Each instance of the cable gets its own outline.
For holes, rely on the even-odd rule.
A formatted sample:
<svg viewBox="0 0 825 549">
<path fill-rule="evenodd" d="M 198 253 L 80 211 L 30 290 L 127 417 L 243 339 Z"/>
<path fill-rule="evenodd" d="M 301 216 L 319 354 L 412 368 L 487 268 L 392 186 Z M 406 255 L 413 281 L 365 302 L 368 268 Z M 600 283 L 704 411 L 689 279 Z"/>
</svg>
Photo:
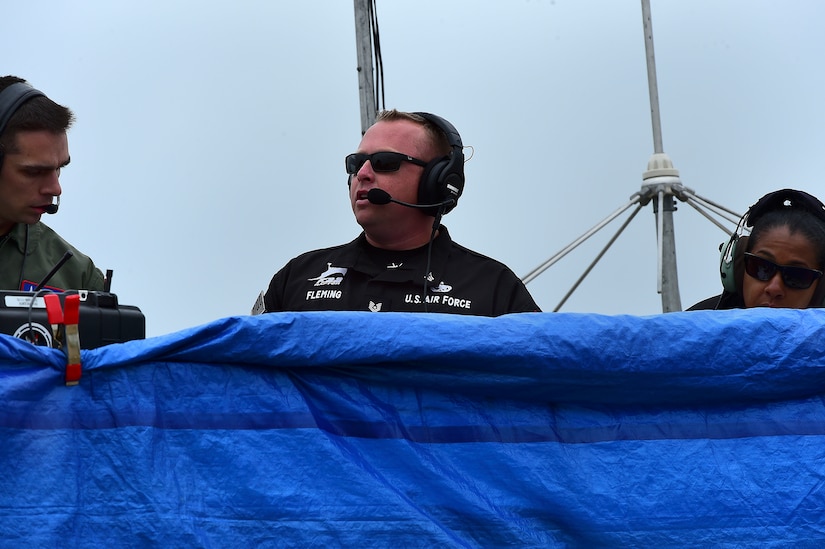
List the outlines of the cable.
<svg viewBox="0 0 825 549">
<path fill-rule="evenodd" d="M 33 340 L 32 335 L 34 332 L 32 314 L 34 305 L 37 299 L 41 294 L 45 295 L 49 293 L 56 293 L 49 289 L 42 289 L 34 292 L 29 304 L 27 314 L 28 312 L 28 330 L 24 339 L 30 343 L 37 345 L 37 343 Z M 53 340 L 56 334 L 52 334 Z M 53 341 L 54 344 L 57 341 Z"/>
<path fill-rule="evenodd" d="M 561 308 L 584 280 L 612 245 L 616 241 L 643 206 L 638 205 L 610 239 L 603 249 L 599 252 L 595 258 L 569 290 L 555 308 L 552 312 L 558 312 Z"/>
<path fill-rule="evenodd" d="M 368 14 L 370 21 L 370 28 L 372 33 L 371 40 L 376 73 L 375 84 L 375 99 L 376 101 L 375 108 L 377 112 L 386 108 L 383 69 L 383 61 L 381 52 L 380 37 L 377 14 L 376 0 L 372 0 L 368 5 Z"/>
<path fill-rule="evenodd" d="M 433 244 L 437 231 L 440 226 L 440 221 L 446 208 L 446 205 L 442 204 L 439 208 L 434 220 L 430 238 L 429 239 L 427 251 L 427 260 L 425 269 L 423 294 L 424 308 L 425 313 L 429 312 L 428 307 L 427 293 L 431 264 L 431 256 Z"/>
<path fill-rule="evenodd" d="M 22 286 L 24 277 L 24 272 L 26 260 L 28 252 L 29 234 L 29 226 L 30 225 L 26 224 L 25 229 L 24 246 L 23 257 L 22 259 L 19 280 L 17 287 L 18 290 L 23 290 Z"/>
</svg>

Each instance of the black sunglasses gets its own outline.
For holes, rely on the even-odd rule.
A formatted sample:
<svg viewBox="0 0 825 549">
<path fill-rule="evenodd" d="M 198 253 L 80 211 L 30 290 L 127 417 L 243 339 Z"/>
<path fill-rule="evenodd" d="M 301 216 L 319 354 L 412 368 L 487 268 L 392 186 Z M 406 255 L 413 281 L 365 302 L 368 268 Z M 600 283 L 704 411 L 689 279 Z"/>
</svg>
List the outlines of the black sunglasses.
<svg viewBox="0 0 825 549">
<path fill-rule="evenodd" d="M 346 172 L 351 175 L 355 175 L 368 159 L 369 160 L 373 171 L 378 173 L 389 172 L 393 172 L 399 170 L 402 162 L 409 162 L 421 166 L 426 166 L 428 163 L 402 153 L 392 152 L 377 152 L 372 154 L 355 153 L 347 155 L 345 159 Z"/>
<path fill-rule="evenodd" d="M 818 279 L 823 276 L 823 272 L 818 270 L 803 267 L 779 265 L 762 257 L 746 252 L 744 255 L 745 272 L 750 276 L 760 281 L 766 282 L 772 279 L 778 270 L 781 274 L 781 277 L 786 287 L 793 289 L 807 289 Z"/>
</svg>

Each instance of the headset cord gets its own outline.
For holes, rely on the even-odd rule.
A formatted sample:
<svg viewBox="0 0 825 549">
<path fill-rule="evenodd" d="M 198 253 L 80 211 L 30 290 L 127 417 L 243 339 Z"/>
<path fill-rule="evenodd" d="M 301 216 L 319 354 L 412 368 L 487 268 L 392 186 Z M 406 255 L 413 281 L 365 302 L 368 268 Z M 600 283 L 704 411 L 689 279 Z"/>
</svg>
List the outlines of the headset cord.
<svg viewBox="0 0 825 549">
<path fill-rule="evenodd" d="M 27 223 L 25 227 L 24 247 L 23 256 L 20 269 L 19 280 L 17 287 L 18 290 L 23 290 L 22 286 L 24 277 L 24 273 L 27 255 L 28 254 L 29 234 L 29 226 Z"/>
<path fill-rule="evenodd" d="M 425 314 L 428 312 L 428 286 L 431 264 L 431 257 L 433 244 L 437 231 L 440 226 L 440 221 L 443 216 L 446 205 L 440 205 L 435 217 L 431 233 L 428 244 L 427 253 L 427 259 L 424 277 L 423 295 L 424 309 Z"/>
</svg>

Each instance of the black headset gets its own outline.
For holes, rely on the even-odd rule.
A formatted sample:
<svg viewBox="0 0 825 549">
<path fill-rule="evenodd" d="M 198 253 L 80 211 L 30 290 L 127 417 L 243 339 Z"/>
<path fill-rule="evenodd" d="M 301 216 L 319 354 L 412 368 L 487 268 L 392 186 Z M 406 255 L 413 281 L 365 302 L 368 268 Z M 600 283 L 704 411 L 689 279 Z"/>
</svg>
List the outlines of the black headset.
<svg viewBox="0 0 825 549">
<path fill-rule="evenodd" d="M 35 97 L 45 97 L 44 93 L 25 83 L 17 82 L 0 91 L 0 136 L 2 136 L 10 119 L 21 105 L 25 102 Z M 4 152 L 0 149 L 0 167 L 2 167 Z"/>
<path fill-rule="evenodd" d="M 463 145 L 460 135 L 454 126 L 446 120 L 436 115 L 423 112 L 415 112 L 414 114 L 423 118 L 444 133 L 451 149 L 449 155 L 437 158 L 429 162 L 425 168 L 419 183 L 418 204 L 435 204 L 447 202 L 442 213 L 446 214 L 456 206 L 458 199 L 463 192 L 465 182 Z M 432 208 L 425 211 L 430 215 L 437 216 L 439 208 Z"/>
<path fill-rule="evenodd" d="M 744 250 L 738 250 L 743 244 L 742 230 L 746 227 L 753 227 L 766 213 L 787 208 L 808 211 L 825 223 L 825 205 L 815 197 L 805 192 L 792 189 L 783 189 L 766 194 L 750 207 L 740 220 L 735 230 L 728 241 L 721 246 L 720 273 L 724 290 L 731 293 L 737 293 L 737 284 L 736 269 L 740 268 L 736 259 L 741 256 Z"/>
</svg>

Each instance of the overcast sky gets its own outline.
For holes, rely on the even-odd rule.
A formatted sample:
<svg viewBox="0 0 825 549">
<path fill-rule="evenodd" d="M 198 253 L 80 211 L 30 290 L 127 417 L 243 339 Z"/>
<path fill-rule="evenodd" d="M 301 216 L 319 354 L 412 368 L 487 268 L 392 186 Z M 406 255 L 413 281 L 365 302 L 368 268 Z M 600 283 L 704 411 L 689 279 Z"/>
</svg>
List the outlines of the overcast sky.
<svg viewBox="0 0 825 549">
<path fill-rule="evenodd" d="M 104 270 L 114 269 L 112 290 L 124 304 L 139 306 L 146 316 L 148 337 L 246 313 L 276 270 L 302 251 L 348 242 L 359 233 L 348 203 L 342 158 L 357 148 L 361 131 L 353 2 L 348 0 L 108 1 L 8 2 L 3 8 L 2 73 L 19 75 L 76 113 L 77 123 L 68 136 L 72 161 L 60 179 L 64 190 L 60 213 L 45 220 Z M 639 0 L 377 0 L 387 108 L 430 111 L 451 120 L 473 151 L 460 204 L 444 220 L 456 242 L 503 261 L 522 277 L 627 202 L 639 190 L 653 147 L 641 4 Z M 825 3 L 817 1 L 711 0 L 687 1 L 651 0 L 664 148 L 687 187 L 740 213 L 768 191 L 791 186 L 825 198 L 822 176 L 825 129 Z M 646 205 L 561 311 L 643 315 L 660 314 L 654 214 Z M 682 307 L 719 292 L 718 247 L 728 236 L 681 201 L 674 217 Z M 618 228 L 621 217 L 527 286 L 542 309 L 551 311 Z"/>
</svg>

